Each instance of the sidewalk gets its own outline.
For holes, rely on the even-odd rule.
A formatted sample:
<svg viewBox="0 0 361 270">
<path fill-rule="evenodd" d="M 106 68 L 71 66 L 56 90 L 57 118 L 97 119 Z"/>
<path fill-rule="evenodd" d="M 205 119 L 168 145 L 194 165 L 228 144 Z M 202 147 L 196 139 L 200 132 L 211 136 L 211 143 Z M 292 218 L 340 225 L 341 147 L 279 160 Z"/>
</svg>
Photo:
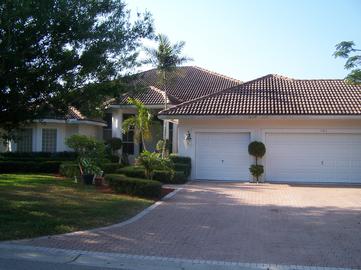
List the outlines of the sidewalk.
<svg viewBox="0 0 361 270">
<path fill-rule="evenodd" d="M 192 260 L 162 257 L 145 256 L 109 253 L 75 250 L 70 250 L 50 248 L 26 246 L 11 244 L 0 244 L 0 268 L 2 261 L 13 261 L 20 265 L 21 262 L 34 264 L 33 269 L 41 269 L 33 263 L 38 262 L 41 265 L 46 263 L 48 268 L 50 262 L 52 265 L 51 269 L 100 269 L 107 268 L 112 269 L 135 270 L 203 270 L 207 269 L 212 270 L 289 270 L 341 270 L 346 270 L 347 268 L 308 267 L 306 266 L 282 265 L 245 263 L 218 261 L 210 261 Z M 15 269 L 32 269 L 28 267 L 24 268 L 12 268 Z"/>
</svg>

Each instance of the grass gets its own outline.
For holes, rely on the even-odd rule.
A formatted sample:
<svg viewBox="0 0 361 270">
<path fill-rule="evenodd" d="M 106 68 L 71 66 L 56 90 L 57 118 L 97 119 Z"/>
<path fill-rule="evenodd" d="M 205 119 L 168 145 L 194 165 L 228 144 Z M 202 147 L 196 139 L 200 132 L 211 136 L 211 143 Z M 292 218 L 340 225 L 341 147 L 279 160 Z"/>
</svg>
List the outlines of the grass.
<svg viewBox="0 0 361 270">
<path fill-rule="evenodd" d="M 108 225 L 128 219 L 153 203 L 153 201 L 122 195 L 101 193 L 92 186 L 85 186 L 75 183 L 71 180 L 50 175 L 34 174 L 0 174 L 0 240 L 4 240 L 28 238 L 44 235 L 58 234 Z"/>
</svg>

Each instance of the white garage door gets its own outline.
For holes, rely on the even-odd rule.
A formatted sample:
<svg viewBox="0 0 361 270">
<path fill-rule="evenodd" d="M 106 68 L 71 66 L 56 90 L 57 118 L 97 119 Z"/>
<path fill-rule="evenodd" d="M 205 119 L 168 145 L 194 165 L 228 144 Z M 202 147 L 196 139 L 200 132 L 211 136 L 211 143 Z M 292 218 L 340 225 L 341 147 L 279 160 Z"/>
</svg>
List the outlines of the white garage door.
<svg viewBox="0 0 361 270">
<path fill-rule="evenodd" d="M 250 157 L 248 153 L 248 145 L 250 141 L 250 133 L 215 133 L 203 132 L 201 133 L 196 133 L 196 179 L 213 180 L 242 180 L 249 181 L 249 175 Z"/>
<path fill-rule="evenodd" d="M 285 181 L 290 182 L 294 181 L 305 182 L 340 182 L 357 183 L 361 182 L 361 134 L 281 134 L 271 133 L 266 135 L 266 175 L 268 181 Z"/>
</svg>

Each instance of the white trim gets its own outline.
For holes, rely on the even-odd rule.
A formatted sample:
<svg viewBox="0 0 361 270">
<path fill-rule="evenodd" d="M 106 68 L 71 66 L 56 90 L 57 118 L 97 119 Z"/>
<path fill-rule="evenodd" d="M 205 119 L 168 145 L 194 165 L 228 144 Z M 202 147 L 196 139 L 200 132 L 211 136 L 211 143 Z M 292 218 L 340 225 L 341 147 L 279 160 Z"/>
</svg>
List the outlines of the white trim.
<svg viewBox="0 0 361 270">
<path fill-rule="evenodd" d="M 251 120 L 293 120 L 297 119 L 310 120 L 353 120 L 361 119 L 361 115 L 158 115 L 158 119 L 190 119 L 194 120 L 215 119 L 230 119 Z"/>
<path fill-rule="evenodd" d="M 34 120 L 34 122 L 41 123 L 52 123 L 69 124 L 82 124 L 89 125 L 102 126 L 106 126 L 106 124 L 101 122 L 94 121 L 88 120 L 84 120 L 70 119 L 66 120 L 62 119 L 43 119 L 39 120 Z"/>
</svg>

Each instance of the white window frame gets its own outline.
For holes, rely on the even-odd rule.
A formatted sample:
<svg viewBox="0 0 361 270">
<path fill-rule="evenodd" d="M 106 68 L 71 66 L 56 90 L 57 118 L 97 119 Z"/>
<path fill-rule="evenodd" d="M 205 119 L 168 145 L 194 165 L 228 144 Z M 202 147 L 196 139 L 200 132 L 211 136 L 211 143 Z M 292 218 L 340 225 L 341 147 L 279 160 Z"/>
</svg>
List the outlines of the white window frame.
<svg viewBox="0 0 361 270">
<path fill-rule="evenodd" d="M 58 133 L 56 128 L 42 128 L 42 152 L 56 152 L 57 150 L 57 141 Z M 49 136 L 53 136 L 54 134 L 44 134 L 47 132 L 54 132 L 55 130 L 55 138 Z M 51 139 L 54 141 L 49 141 L 47 140 Z"/>
</svg>

